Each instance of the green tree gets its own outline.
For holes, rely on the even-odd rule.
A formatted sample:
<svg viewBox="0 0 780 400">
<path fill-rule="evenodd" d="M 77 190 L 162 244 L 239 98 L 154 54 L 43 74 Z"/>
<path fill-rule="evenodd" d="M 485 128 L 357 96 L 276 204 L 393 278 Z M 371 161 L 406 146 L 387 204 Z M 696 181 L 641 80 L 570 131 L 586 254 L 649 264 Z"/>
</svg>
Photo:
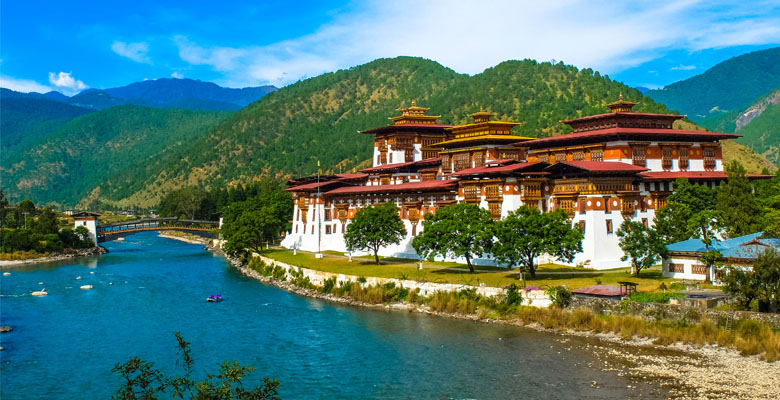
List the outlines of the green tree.
<svg viewBox="0 0 780 400">
<path fill-rule="evenodd" d="M 646 227 L 640 222 L 629 220 L 625 220 L 618 229 L 617 234 L 619 238 L 619 244 L 624 253 L 620 260 L 625 261 L 630 259 L 632 268 L 638 277 L 641 270 L 648 268 L 658 263 L 666 253 L 666 249 L 664 240 L 656 230 L 650 227 Z"/>
<path fill-rule="evenodd" d="M 746 171 L 742 165 L 734 161 L 727 166 L 728 180 L 716 189 L 717 195 L 716 210 L 720 213 L 725 230 L 729 237 L 736 237 L 761 231 L 764 225 L 763 217 L 764 212 L 753 190 L 753 186 L 746 176 Z"/>
<path fill-rule="evenodd" d="M 258 198 L 232 204 L 225 209 L 223 215 L 223 225 L 221 229 L 222 238 L 226 241 L 222 248 L 230 255 L 243 255 L 250 251 L 261 252 L 263 245 L 275 239 L 286 226 L 286 221 L 280 212 L 278 204 L 268 202 L 264 203 Z"/>
<path fill-rule="evenodd" d="M 674 193 L 668 197 L 666 206 L 657 212 L 654 223 L 655 228 L 668 244 L 689 239 L 693 234 L 689 221 L 693 216 L 702 211 L 715 209 L 715 191 L 703 185 L 691 184 L 686 178 L 679 178 L 674 183 Z"/>
<path fill-rule="evenodd" d="M 194 368 L 194 360 L 191 354 L 190 343 L 185 341 L 179 332 L 175 332 L 180 358 L 180 364 L 184 369 L 184 375 L 165 376 L 159 369 L 154 369 L 154 363 L 142 360 L 137 356 L 124 363 L 117 363 L 111 371 L 120 375 L 124 383 L 111 398 L 118 400 L 157 400 L 162 393 L 170 394 L 174 398 L 197 400 L 279 400 L 278 392 L 279 382 L 275 379 L 263 378 L 263 382 L 253 389 L 246 389 L 243 383 L 243 379 L 253 372 L 254 368 L 250 366 L 243 366 L 235 361 L 224 361 L 217 374 L 206 373 L 206 378 L 201 381 L 193 380 L 191 376 Z"/>
<path fill-rule="evenodd" d="M 205 219 L 210 220 L 212 216 L 208 215 L 208 210 L 213 209 L 208 201 L 209 198 L 208 193 L 201 189 L 194 187 L 186 187 L 169 192 L 163 197 L 158 206 L 158 211 L 161 217 L 183 217 L 189 219 Z"/>
<path fill-rule="evenodd" d="M 748 308 L 752 300 L 757 300 L 765 304 L 773 305 L 776 310 L 780 304 L 780 252 L 772 248 L 768 248 L 757 256 L 752 265 L 752 271 L 736 266 L 729 267 L 724 278 L 724 290 L 738 298 L 744 307 Z"/>
<path fill-rule="evenodd" d="M 576 254 L 582 251 L 582 241 L 584 236 L 580 230 L 572 227 L 569 218 L 563 210 L 556 210 L 545 214 L 536 208 L 525 205 L 512 212 L 502 221 L 498 222 L 495 231 L 497 240 L 492 249 L 492 253 L 496 261 L 509 267 L 520 266 L 534 278 L 536 273 L 536 258 L 542 254 L 546 253 L 566 262 L 571 262 Z"/>
<path fill-rule="evenodd" d="M 359 210 L 346 228 L 344 239 L 348 250 L 370 250 L 374 255 L 376 264 L 379 264 L 378 252 L 380 248 L 392 244 L 399 244 L 406 234 L 403 222 L 399 219 L 399 209 L 394 203 L 388 202 L 375 206 L 369 206 Z"/>
<path fill-rule="evenodd" d="M 488 211 L 470 203 L 459 203 L 438 209 L 435 214 L 427 213 L 423 222 L 423 231 L 413 239 L 412 245 L 421 257 L 433 260 L 435 256 L 450 257 L 464 257 L 471 273 L 475 272 L 471 261 L 473 257 L 490 253 L 493 243 L 493 221 Z"/>
<path fill-rule="evenodd" d="M 45 207 L 41 212 L 36 221 L 32 224 L 32 228 L 33 232 L 43 235 L 48 234 L 55 234 L 59 232 L 58 222 L 56 213 L 52 209 L 51 207 Z"/>
</svg>

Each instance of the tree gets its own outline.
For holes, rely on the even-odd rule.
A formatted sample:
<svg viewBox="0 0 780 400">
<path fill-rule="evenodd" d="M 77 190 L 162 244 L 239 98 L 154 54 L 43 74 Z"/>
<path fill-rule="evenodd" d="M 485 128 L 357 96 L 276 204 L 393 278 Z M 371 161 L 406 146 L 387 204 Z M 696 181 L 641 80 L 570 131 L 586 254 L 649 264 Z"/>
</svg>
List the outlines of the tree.
<svg viewBox="0 0 780 400">
<path fill-rule="evenodd" d="M 264 203 L 258 198 L 232 204 L 225 209 L 223 216 L 223 225 L 221 229 L 221 233 L 225 242 L 223 249 L 230 255 L 243 255 L 249 250 L 260 253 L 264 244 L 275 239 L 286 226 L 286 221 L 278 209 L 278 204 L 268 202 Z"/>
<path fill-rule="evenodd" d="M 160 201 L 158 208 L 159 214 L 163 217 L 184 217 L 190 219 L 211 219 L 208 211 L 214 212 L 213 208 L 210 203 L 208 193 L 199 188 L 191 187 L 186 187 L 167 193 Z"/>
<path fill-rule="evenodd" d="M 471 273 L 474 269 L 471 261 L 473 257 L 489 253 L 493 243 L 493 221 L 488 211 L 470 203 L 459 203 L 438 209 L 435 214 L 427 213 L 423 222 L 423 231 L 413 239 L 412 245 L 421 257 L 433 260 L 435 256 L 450 257 L 464 257 Z"/>
<path fill-rule="evenodd" d="M 392 244 L 398 244 L 406 234 L 403 222 L 399 219 L 399 208 L 393 203 L 389 202 L 375 206 L 369 206 L 358 211 L 347 227 L 344 236 L 345 242 L 348 250 L 368 250 L 373 252 L 376 264 L 379 264 L 378 252 L 380 248 Z"/>
<path fill-rule="evenodd" d="M 716 189 L 717 195 L 716 210 L 720 213 L 725 230 L 729 237 L 736 237 L 761 231 L 764 225 L 763 217 L 764 212 L 754 193 L 753 187 L 746 176 L 746 171 L 743 166 L 734 160 L 727 168 L 728 180 Z"/>
<path fill-rule="evenodd" d="M 721 214 L 718 211 L 704 210 L 691 217 L 688 222 L 688 228 L 693 238 L 699 238 L 705 246 L 705 251 L 700 259 L 707 267 L 706 276 L 706 281 L 710 283 L 710 273 L 716 261 L 721 258 L 719 252 L 713 252 L 710 247 L 713 243 L 718 241 L 718 236 L 723 227 Z"/>
<path fill-rule="evenodd" d="M 556 210 L 545 214 L 536 208 L 525 205 L 514 211 L 509 213 L 506 219 L 497 223 L 496 232 L 497 240 L 492 249 L 493 256 L 500 263 L 512 267 L 519 265 L 535 279 L 536 269 L 535 258 L 545 253 L 567 262 L 571 262 L 576 254 L 582 251 L 582 241 L 584 236 L 580 230 L 572 227 L 569 218 L 563 210 Z"/>
<path fill-rule="evenodd" d="M 59 230 L 57 216 L 51 207 L 45 207 L 41 212 L 37 219 L 32 225 L 32 230 L 36 233 L 43 235 L 50 234 L 56 234 Z"/>
<path fill-rule="evenodd" d="M 649 227 L 645 227 L 642 223 L 630 220 L 625 220 L 621 225 L 617 232 L 619 239 L 619 244 L 624 253 L 621 261 L 631 260 L 631 264 L 636 276 L 639 276 L 641 270 L 657 264 L 666 253 L 665 242 L 655 229 Z"/>
<path fill-rule="evenodd" d="M 674 193 L 668 197 L 666 206 L 657 212 L 654 223 L 655 228 L 664 239 L 667 244 L 686 240 L 692 237 L 691 227 L 688 222 L 694 215 L 702 211 L 715 209 L 715 191 L 703 185 L 691 184 L 686 178 L 679 178 L 674 183 Z"/>
<path fill-rule="evenodd" d="M 241 365 L 235 361 L 230 362 L 224 361 L 217 374 L 206 373 L 206 378 L 202 381 L 196 381 L 191 378 L 194 367 L 194 360 L 191 355 L 190 343 L 185 341 L 179 332 L 175 333 L 178 344 L 181 365 L 184 369 L 185 375 L 166 376 L 159 369 L 155 369 L 153 363 L 135 357 L 124 363 L 117 363 L 111 371 L 120 375 L 124 379 L 124 383 L 112 398 L 124 400 L 142 399 L 147 400 L 155 400 L 159 398 L 159 394 L 167 392 L 175 398 L 201 400 L 279 400 L 278 392 L 279 382 L 275 379 L 263 378 L 263 382 L 255 388 L 250 390 L 245 388 L 242 380 L 254 371 L 254 367 Z"/>
<path fill-rule="evenodd" d="M 780 252 L 772 248 L 768 248 L 757 256 L 752 265 L 752 272 L 740 267 L 729 267 L 723 279 L 725 291 L 737 297 L 744 307 L 748 308 L 752 300 L 758 300 L 761 304 L 774 305 L 775 310 L 780 302 Z"/>
</svg>

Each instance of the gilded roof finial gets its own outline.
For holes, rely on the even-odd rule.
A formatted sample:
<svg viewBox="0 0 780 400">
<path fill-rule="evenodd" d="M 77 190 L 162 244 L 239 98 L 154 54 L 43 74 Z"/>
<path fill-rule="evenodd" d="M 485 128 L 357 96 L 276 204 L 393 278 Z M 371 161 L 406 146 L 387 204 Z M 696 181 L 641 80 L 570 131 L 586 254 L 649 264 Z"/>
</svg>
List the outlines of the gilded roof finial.
<svg viewBox="0 0 780 400">
<path fill-rule="evenodd" d="M 623 100 L 623 96 L 622 91 L 621 89 L 619 96 L 619 100 Z"/>
<path fill-rule="evenodd" d="M 416 107 L 416 101 L 413 99 L 411 102 L 411 107 Z"/>
</svg>

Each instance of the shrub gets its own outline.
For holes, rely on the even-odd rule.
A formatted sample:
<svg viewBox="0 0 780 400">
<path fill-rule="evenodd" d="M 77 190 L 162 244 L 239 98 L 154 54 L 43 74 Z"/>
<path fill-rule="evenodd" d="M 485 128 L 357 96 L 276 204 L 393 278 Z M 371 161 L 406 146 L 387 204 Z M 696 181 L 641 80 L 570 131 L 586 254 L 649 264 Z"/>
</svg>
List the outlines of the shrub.
<svg viewBox="0 0 780 400">
<path fill-rule="evenodd" d="M 658 292 L 654 293 L 640 292 L 632 292 L 629 297 L 630 301 L 640 303 L 656 303 L 667 304 L 671 298 L 681 298 L 685 297 L 685 293 L 668 293 Z"/>
<path fill-rule="evenodd" d="M 546 292 L 550 297 L 553 304 L 561 308 L 566 308 L 571 304 L 572 300 L 572 293 L 566 287 L 562 286 L 556 286 L 548 289 Z"/>
<path fill-rule="evenodd" d="M 322 291 L 324 293 L 332 293 L 334 288 L 336 287 L 337 281 L 336 277 L 335 276 L 325 280 L 323 284 Z"/>
<path fill-rule="evenodd" d="M 506 304 L 511 305 L 517 305 L 521 304 L 523 300 L 518 287 L 516 284 L 512 283 L 507 288 L 504 300 L 505 300 Z"/>
<path fill-rule="evenodd" d="M 286 279 L 287 273 L 286 269 L 280 266 L 276 265 L 274 265 L 271 274 L 273 278 L 279 281 L 285 281 Z"/>
<path fill-rule="evenodd" d="M 293 269 L 289 272 L 291 276 L 291 282 L 295 285 L 301 288 L 308 289 L 312 289 L 314 286 L 310 280 L 310 278 L 304 275 L 302 268 L 298 267 L 297 270 Z"/>
<path fill-rule="evenodd" d="M 357 282 L 362 283 L 360 284 L 365 284 L 367 281 L 366 277 L 364 276 L 360 276 L 357 278 Z"/>
</svg>

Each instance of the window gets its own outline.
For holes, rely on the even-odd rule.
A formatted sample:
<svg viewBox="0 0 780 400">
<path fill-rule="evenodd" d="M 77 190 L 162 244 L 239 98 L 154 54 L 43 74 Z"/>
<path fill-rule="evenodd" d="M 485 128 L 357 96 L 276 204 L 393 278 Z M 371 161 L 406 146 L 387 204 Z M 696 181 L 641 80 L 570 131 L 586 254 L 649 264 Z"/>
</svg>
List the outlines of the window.
<svg viewBox="0 0 780 400">
<path fill-rule="evenodd" d="M 611 212 L 611 202 L 610 204 L 611 199 L 608 197 L 604 197 L 603 202 L 604 200 L 604 209 L 606 214 L 612 213 Z"/>
<path fill-rule="evenodd" d="M 418 225 L 414 224 L 412 226 L 412 236 L 416 236 L 416 226 Z"/>
<path fill-rule="evenodd" d="M 477 185 L 469 185 L 464 187 L 464 198 L 467 200 L 480 198 L 480 187 Z"/>
<path fill-rule="evenodd" d="M 492 219 L 497 220 L 501 219 L 501 202 L 489 202 L 488 206 L 490 214 Z"/>
<path fill-rule="evenodd" d="M 570 217 L 574 215 L 574 200 L 572 199 L 560 199 L 559 202 L 559 208 L 566 212 L 566 214 Z"/>
<path fill-rule="evenodd" d="M 664 147 L 663 149 L 662 147 L 662 166 L 663 170 L 667 171 L 672 169 L 672 165 L 673 149 L 668 147 Z"/>
<path fill-rule="evenodd" d="M 694 264 L 692 267 L 692 273 L 695 274 L 705 275 L 707 267 L 704 265 L 698 264 Z"/>
<path fill-rule="evenodd" d="M 648 219 L 646 218 L 642 218 L 642 223 L 645 228 L 648 228 Z"/>
<path fill-rule="evenodd" d="M 684 273 L 684 264 L 680 264 L 670 263 L 669 262 L 668 267 L 670 273 Z"/>
<path fill-rule="evenodd" d="M 572 160 L 575 161 L 584 161 L 585 159 L 585 155 L 584 151 L 580 150 L 573 153 L 572 154 Z"/>
<path fill-rule="evenodd" d="M 688 147 L 681 147 L 679 150 L 679 169 L 682 170 L 687 170 L 689 167 L 689 151 Z"/>
<path fill-rule="evenodd" d="M 538 158 L 540 162 L 548 162 L 551 160 L 549 160 L 550 158 L 548 153 L 543 153 L 538 155 Z"/>
<path fill-rule="evenodd" d="M 481 151 L 474 153 L 474 159 L 475 167 L 479 167 L 484 165 L 485 161 L 485 152 Z"/>
<path fill-rule="evenodd" d="M 603 161 L 603 149 L 594 149 L 592 150 L 591 151 L 591 161 Z"/>
<path fill-rule="evenodd" d="M 330 221 L 332 218 L 332 212 L 330 209 L 326 209 L 324 213 L 324 220 L 326 221 Z"/>
<path fill-rule="evenodd" d="M 298 233 L 298 226 L 296 223 L 295 229 L 295 233 Z"/>
<path fill-rule="evenodd" d="M 453 155 L 453 159 L 454 167 L 455 172 L 457 172 L 471 167 L 471 158 L 469 153 L 461 153 Z"/>
<path fill-rule="evenodd" d="M 331 227 L 330 225 L 326 225 L 326 229 L 325 233 L 327 234 L 331 234 Z"/>
<path fill-rule="evenodd" d="M 585 234 L 585 230 L 586 224 L 584 220 L 580 220 L 582 221 L 579 221 L 579 229 L 581 232 L 581 233 Z"/>
<path fill-rule="evenodd" d="M 314 224 L 312 224 L 311 229 L 311 234 L 314 234 Z"/>
<path fill-rule="evenodd" d="M 715 148 L 711 147 L 704 147 L 703 150 L 704 166 L 704 170 L 711 171 L 715 169 L 716 162 L 715 157 Z"/>
<path fill-rule="evenodd" d="M 606 221 L 606 229 L 608 234 L 612 234 L 613 232 L 613 226 L 612 221 L 613 220 L 609 219 L 607 220 Z"/>
<path fill-rule="evenodd" d="M 414 161 L 414 150 L 415 149 L 412 148 L 404 150 L 405 160 L 405 162 L 410 162 Z"/>
<path fill-rule="evenodd" d="M 442 169 L 443 173 L 447 173 L 451 172 L 451 157 L 449 154 L 446 154 L 442 155 Z"/>
<path fill-rule="evenodd" d="M 642 167 L 646 166 L 646 148 L 643 146 L 636 146 L 632 148 L 632 161 L 633 165 L 642 166 Z"/>
</svg>

